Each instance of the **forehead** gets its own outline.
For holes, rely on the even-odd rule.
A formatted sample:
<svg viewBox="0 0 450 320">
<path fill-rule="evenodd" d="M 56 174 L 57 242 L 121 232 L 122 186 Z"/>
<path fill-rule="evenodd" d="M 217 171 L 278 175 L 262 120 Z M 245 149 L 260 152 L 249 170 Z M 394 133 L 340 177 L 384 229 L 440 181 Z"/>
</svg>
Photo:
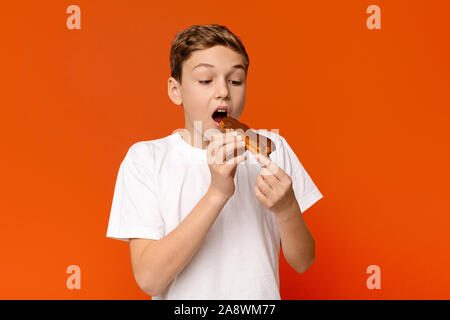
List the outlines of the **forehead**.
<svg viewBox="0 0 450 320">
<path fill-rule="evenodd" d="M 245 71 L 244 61 L 244 57 L 240 54 L 226 47 L 222 46 L 214 46 L 214 47 L 206 49 L 194 51 L 189 58 L 186 60 L 185 65 L 186 71 L 191 72 L 202 70 L 217 70 L 232 71 L 241 69 Z"/>
</svg>

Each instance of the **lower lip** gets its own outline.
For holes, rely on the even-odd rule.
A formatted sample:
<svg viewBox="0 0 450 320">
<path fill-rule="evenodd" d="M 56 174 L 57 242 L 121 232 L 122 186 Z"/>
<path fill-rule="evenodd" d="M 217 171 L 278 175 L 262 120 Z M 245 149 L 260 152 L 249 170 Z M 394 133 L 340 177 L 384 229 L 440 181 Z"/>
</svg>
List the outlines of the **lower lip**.
<svg viewBox="0 0 450 320">
<path fill-rule="evenodd" d="M 216 126 L 216 127 L 220 128 L 220 122 L 218 122 L 213 119 L 212 119 L 214 123 Z"/>
</svg>

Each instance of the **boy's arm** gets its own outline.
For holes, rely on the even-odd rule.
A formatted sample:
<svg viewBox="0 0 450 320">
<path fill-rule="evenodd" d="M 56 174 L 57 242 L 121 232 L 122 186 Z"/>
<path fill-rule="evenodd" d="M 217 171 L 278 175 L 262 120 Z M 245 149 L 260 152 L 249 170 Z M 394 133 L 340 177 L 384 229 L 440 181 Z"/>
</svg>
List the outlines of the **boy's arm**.
<svg viewBox="0 0 450 320">
<path fill-rule="evenodd" d="M 299 204 L 296 199 L 290 176 L 269 158 L 259 154 L 255 158 L 264 164 L 257 178 L 257 182 L 255 186 L 255 195 L 267 208 L 275 214 L 276 219 L 280 234 L 283 253 L 289 265 L 299 273 L 305 272 L 312 264 L 315 258 L 315 242 L 303 218 Z"/>
<path fill-rule="evenodd" d="M 292 207 L 283 211 L 276 212 L 275 216 L 280 234 L 282 246 L 282 250 L 285 257 L 290 266 L 299 273 L 305 272 L 312 264 L 315 258 L 315 241 L 306 224 L 303 218 L 298 202 L 294 201 Z"/>
<path fill-rule="evenodd" d="M 159 295 L 185 266 L 196 252 L 217 217 L 228 200 L 214 191 L 210 187 L 207 192 L 181 223 L 173 230 L 168 234 L 159 240 L 148 241 L 143 248 L 133 242 L 135 241 L 130 239 L 130 251 L 133 269 L 136 280 L 143 291 L 152 296 Z"/>
<path fill-rule="evenodd" d="M 186 265 L 199 248 L 204 238 L 226 203 L 235 191 L 234 178 L 237 165 L 245 160 L 245 141 L 238 142 L 236 135 L 223 133 L 212 136 L 208 147 L 207 160 L 211 175 L 211 183 L 207 192 L 178 226 L 160 240 L 154 241 L 149 240 L 142 250 L 140 248 L 144 240 L 133 243 L 135 240 L 130 241 L 130 247 L 134 274 L 139 285 L 146 293 L 154 296 L 160 294 Z M 233 158 L 227 160 L 229 154 Z"/>
</svg>

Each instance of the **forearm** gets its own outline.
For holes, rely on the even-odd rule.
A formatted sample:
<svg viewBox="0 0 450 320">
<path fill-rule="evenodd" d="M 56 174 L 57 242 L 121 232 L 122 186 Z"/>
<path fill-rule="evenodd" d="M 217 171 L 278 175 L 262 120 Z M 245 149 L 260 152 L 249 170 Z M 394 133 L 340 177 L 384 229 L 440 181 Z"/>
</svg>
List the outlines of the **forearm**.
<svg viewBox="0 0 450 320">
<path fill-rule="evenodd" d="M 297 201 L 295 201 L 294 205 L 286 211 L 276 213 L 276 219 L 280 234 L 283 253 L 289 265 L 299 273 L 305 272 L 313 262 L 315 258 L 315 242 L 303 218 Z"/>
<path fill-rule="evenodd" d="M 164 290 L 167 286 L 186 265 L 199 248 L 204 238 L 224 206 L 228 199 L 223 199 L 217 196 L 209 189 L 208 191 L 179 225 L 167 235 L 156 242 L 151 244 L 152 248 L 148 250 L 147 246 L 143 251 L 141 257 L 141 263 L 147 267 L 145 268 L 148 272 L 152 290 L 159 293 Z"/>
</svg>

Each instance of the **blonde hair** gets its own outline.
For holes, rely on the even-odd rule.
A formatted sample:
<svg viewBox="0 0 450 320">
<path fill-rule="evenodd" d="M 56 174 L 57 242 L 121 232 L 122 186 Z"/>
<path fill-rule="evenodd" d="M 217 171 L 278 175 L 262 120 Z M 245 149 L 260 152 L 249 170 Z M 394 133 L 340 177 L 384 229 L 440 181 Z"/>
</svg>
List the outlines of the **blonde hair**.
<svg viewBox="0 0 450 320">
<path fill-rule="evenodd" d="M 225 26 L 214 24 L 209 24 L 207 25 L 193 25 L 183 30 L 179 31 L 173 39 L 170 51 L 170 58 L 171 76 L 181 84 L 183 62 L 188 59 L 195 50 L 200 50 L 207 49 L 216 45 L 222 45 L 231 49 L 237 53 L 241 54 L 244 58 L 244 63 L 246 74 L 249 66 L 249 59 L 244 46 L 239 37 L 235 35 Z"/>
</svg>

